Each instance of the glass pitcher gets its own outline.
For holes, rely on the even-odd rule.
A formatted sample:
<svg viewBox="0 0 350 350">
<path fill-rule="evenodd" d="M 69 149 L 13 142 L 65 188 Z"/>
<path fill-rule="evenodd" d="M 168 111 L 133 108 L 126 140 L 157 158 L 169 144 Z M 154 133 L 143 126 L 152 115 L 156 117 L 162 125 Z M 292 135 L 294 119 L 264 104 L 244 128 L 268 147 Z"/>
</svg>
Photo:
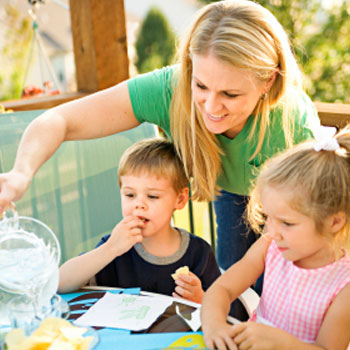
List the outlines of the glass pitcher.
<svg viewBox="0 0 350 350">
<path fill-rule="evenodd" d="M 31 217 L 18 216 L 14 210 L 6 211 L 3 218 L 0 222 L 0 325 L 10 325 L 9 312 L 9 306 L 12 299 L 20 297 L 25 298 L 27 302 L 33 306 L 36 315 L 40 315 L 41 310 L 49 306 L 52 298 L 57 291 L 59 274 L 60 247 L 57 238 L 50 228 L 40 221 Z"/>
</svg>

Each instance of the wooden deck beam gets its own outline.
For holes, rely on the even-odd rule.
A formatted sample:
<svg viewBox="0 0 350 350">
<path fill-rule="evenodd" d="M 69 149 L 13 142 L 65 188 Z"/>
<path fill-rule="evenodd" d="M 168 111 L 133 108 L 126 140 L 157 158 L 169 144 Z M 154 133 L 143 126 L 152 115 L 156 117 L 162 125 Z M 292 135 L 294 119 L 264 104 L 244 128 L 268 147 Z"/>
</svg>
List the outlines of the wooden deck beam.
<svg viewBox="0 0 350 350">
<path fill-rule="evenodd" d="M 319 116 L 323 125 L 342 127 L 349 123 L 350 123 L 350 104 L 325 103 L 321 102 L 314 102 L 315 105 L 318 111 Z"/>
<path fill-rule="evenodd" d="M 124 4 L 123 0 L 70 0 L 70 12 L 76 72 L 77 90 L 80 92 L 93 92 L 110 87 L 128 78 L 129 76 L 129 62 L 127 52 L 127 40 L 125 18 Z"/>
</svg>

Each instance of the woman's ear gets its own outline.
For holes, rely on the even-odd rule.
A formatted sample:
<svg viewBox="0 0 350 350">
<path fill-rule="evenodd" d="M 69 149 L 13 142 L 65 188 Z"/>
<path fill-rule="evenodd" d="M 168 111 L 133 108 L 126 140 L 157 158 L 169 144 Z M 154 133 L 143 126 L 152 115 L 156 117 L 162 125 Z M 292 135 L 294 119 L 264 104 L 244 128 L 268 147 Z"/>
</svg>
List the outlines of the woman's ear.
<svg viewBox="0 0 350 350">
<path fill-rule="evenodd" d="M 179 210 L 184 208 L 189 198 L 189 189 L 190 188 L 186 187 L 181 190 L 180 191 L 177 196 L 177 200 L 176 202 L 175 209 L 177 209 Z"/>
<path fill-rule="evenodd" d="M 344 212 L 340 211 L 342 212 L 339 212 L 329 216 L 326 221 L 326 228 L 329 233 L 334 234 L 338 232 L 342 229 L 345 224 L 346 220 L 346 216 Z"/>
<path fill-rule="evenodd" d="M 274 83 L 277 76 L 278 72 L 277 70 L 274 70 L 271 74 L 269 78 L 266 82 L 265 85 L 265 93 L 268 93 Z"/>
</svg>

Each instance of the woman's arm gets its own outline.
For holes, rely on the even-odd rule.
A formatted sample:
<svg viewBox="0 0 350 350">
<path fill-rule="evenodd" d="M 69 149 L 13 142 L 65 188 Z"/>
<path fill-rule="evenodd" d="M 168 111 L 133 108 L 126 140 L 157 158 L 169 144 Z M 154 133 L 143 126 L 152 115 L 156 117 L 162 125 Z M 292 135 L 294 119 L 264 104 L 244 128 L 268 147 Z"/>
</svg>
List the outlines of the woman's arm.
<svg viewBox="0 0 350 350">
<path fill-rule="evenodd" d="M 240 294 L 254 283 L 264 270 L 264 264 L 266 252 L 269 245 L 270 241 L 266 236 L 261 236 L 251 247 L 242 259 L 235 264 L 216 280 L 210 288 L 206 292 L 203 299 L 201 315 L 202 327 L 206 344 L 209 347 L 225 348 L 225 344 L 235 350 L 235 346 L 232 339 L 233 335 L 232 330 L 232 326 L 227 323 L 226 320 L 232 301 L 237 298 Z"/>
<path fill-rule="evenodd" d="M 83 98 L 58 106 L 47 111 L 34 120 L 26 129 L 19 145 L 14 166 L 10 172 L 0 175 L 0 214 L 11 201 L 20 199 L 30 184 L 32 178 L 43 163 L 50 158 L 64 141 L 72 140 L 98 138 L 136 127 L 139 123 L 133 112 L 128 89 L 127 82 L 123 82 L 113 87 Z"/>
</svg>

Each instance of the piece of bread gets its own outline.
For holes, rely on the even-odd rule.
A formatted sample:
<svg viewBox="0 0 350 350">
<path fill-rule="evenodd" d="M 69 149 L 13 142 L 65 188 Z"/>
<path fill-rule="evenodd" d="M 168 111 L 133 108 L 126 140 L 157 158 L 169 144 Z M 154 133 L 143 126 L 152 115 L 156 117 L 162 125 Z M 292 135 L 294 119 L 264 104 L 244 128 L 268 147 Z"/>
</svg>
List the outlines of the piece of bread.
<svg viewBox="0 0 350 350">
<path fill-rule="evenodd" d="M 189 274 L 189 270 L 188 266 L 184 266 L 179 268 L 175 271 L 175 273 L 171 275 L 174 280 L 175 280 L 180 276 L 178 275 L 182 274 L 188 275 Z"/>
</svg>

